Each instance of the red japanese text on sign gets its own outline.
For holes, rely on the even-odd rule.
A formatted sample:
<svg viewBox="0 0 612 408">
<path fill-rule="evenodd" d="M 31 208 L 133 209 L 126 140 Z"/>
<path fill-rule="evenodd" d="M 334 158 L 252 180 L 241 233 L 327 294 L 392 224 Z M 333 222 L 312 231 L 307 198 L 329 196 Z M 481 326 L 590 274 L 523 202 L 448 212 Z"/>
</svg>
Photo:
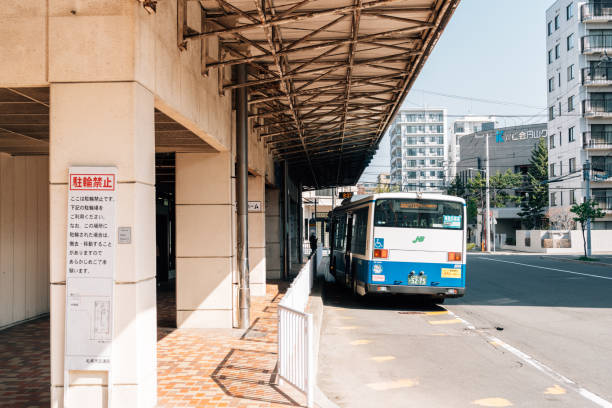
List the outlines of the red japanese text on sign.
<svg viewBox="0 0 612 408">
<path fill-rule="evenodd" d="M 70 190 L 74 191 L 77 190 L 85 191 L 89 190 L 108 191 L 115 191 L 115 174 L 70 174 Z"/>
</svg>

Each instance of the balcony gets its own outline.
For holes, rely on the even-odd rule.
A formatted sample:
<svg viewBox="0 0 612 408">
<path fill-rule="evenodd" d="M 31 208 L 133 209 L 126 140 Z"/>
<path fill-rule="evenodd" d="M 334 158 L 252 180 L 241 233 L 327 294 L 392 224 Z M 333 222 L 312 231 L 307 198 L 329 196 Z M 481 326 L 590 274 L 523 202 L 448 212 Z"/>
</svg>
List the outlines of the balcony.
<svg viewBox="0 0 612 408">
<path fill-rule="evenodd" d="M 607 86 L 612 85 L 612 65 L 604 65 L 604 66 L 589 68 L 582 68 L 582 84 L 586 86 Z"/>
<path fill-rule="evenodd" d="M 612 182 L 612 173 L 611 171 L 599 170 L 593 170 L 592 172 L 592 176 L 591 181 L 594 183 L 608 183 Z"/>
<path fill-rule="evenodd" d="M 612 99 L 588 99 L 583 101 L 583 114 L 585 118 L 612 118 Z"/>
<path fill-rule="evenodd" d="M 612 149 L 612 132 L 607 132 L 602 131 L 598 132 L 583 132 L 583 145 L 584 149 L 590 149 L 594 150 L 601 149 Z"/>
<path fill-rule="evenodd" d="M 607 22 L 612 20 L 612 2 L 605 2 L 607 3 L 597 2 L 598 3 L 589 2 L 581 6 L 581 21 L 586 23 L 590 23 Z"/>
<path fill-rule="evenodd" d="M 581 37 L 582 53 L 585 54 L 601 54 L 605 52 L 612 52 L 612 35 L 607 35 L 589 35 Z"/>
<path fill-rule="evenodd" d="M 594 195 L 593 200 L 597 202 L 597 207 L 603 210 L 608 211 L 612 211 L 612 196 L 605 197 L 601 197 L 595 196 Z"/>
</svg>

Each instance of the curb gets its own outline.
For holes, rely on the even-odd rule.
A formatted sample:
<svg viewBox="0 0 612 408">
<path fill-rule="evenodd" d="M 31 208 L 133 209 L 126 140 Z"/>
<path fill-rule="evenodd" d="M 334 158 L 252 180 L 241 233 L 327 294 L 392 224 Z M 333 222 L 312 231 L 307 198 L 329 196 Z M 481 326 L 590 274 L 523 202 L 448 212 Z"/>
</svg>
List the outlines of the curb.
<svg viewBox="0 0 612 408">
<path fill-rule="evenodd" d="M 545 259 L 551 259 L 576 263 L 591 265 L 603 266 L 605 267 L 612 268 L 612 264 L 608 263 L 588 261 L 584 261 L 575 259 L 563 258 L 548 256 L 541 256 L 538 258 Z"/>
<path fill-rule="evenodd" d="M 318 358 L 323 318 L 323 308 L 322 291 L 324 282 L 317 280 L 308 301 L 308 311 L 313 315 L 313 322 L 315 326 L 314 339 L 315 343 L 314 348 L 315 374 L 318 372 Z M 320 408 L 340 408 L 339 406 L 330 400 L 318 386 L 318 380 L 315 384 L 315 394 L 314 398 L 316 406 Z"/>
</svg>

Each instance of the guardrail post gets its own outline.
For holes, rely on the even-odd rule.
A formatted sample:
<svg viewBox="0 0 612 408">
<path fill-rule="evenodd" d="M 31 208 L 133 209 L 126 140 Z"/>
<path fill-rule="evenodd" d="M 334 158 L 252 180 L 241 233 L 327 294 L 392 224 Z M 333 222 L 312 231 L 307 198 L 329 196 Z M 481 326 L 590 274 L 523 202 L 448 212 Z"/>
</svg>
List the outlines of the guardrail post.
<svg viewBox="0 0 612 408">
<path fill-rule="evenodd" d="M 315 366 L 314 361 L 314 341 L 313 330 L 314 332 L 313 318 L 312 314 L 308 314 L 307 317 L 307 385 L 307 408 L 314 408 L 314 392 L 316 380 Z"/>
</svg>

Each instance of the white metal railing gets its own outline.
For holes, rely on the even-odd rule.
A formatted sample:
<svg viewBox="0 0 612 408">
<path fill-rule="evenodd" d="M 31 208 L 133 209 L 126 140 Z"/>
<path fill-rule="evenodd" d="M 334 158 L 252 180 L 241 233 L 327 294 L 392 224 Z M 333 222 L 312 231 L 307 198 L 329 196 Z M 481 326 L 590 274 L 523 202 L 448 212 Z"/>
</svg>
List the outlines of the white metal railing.
<svg viewBox="0 0 612 408">
<path fill-rule="evenodd" d="M 316 380 L 314 353 L 314 327 L 312 314 L 305 313 L 306 308 L 318 266 L 322 257 L 322 248 L 319 247 L 302 268 L 279 303 L 278 312 L 278 370 L 279 378 L 289 383 L 306 394 L 308 407 L 314 407 L 314 387 Z"/>
</svg>

